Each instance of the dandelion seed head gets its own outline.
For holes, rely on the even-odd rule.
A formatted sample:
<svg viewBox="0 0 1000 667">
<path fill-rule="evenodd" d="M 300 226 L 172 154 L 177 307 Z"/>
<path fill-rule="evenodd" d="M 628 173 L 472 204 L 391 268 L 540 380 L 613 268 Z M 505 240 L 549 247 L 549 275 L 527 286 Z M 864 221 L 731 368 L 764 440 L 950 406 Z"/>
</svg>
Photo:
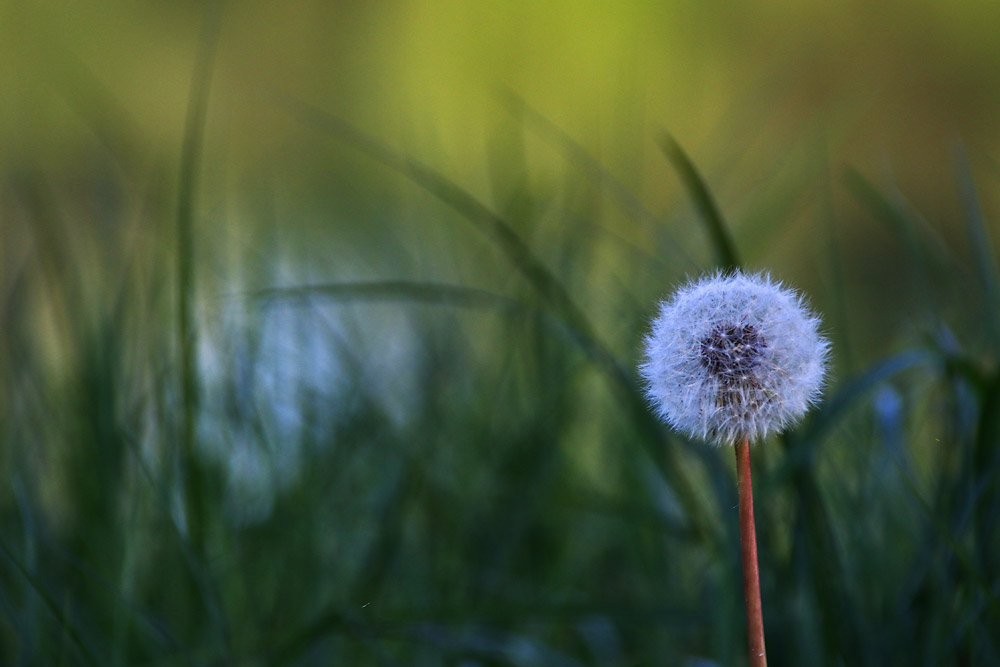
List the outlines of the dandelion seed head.
<svg viewBox="0 0 1000 667">
<path fill-rule="evenodd" d="M 686 284 L 662 304 L 645 341 L 645 359 L 639 368 L 646 382 L 647 395 L 661 418 L 673 427 L 696 438 L 721 444 L 733 444 L 745 438 L 757 442 L 799 420 L 819 397 L 826 371 L 830 343 L 819 333 L 820 322 L 796 292 L 771 280 L 767 274 L 737 274 L 718 274 Z"/>
</svg>

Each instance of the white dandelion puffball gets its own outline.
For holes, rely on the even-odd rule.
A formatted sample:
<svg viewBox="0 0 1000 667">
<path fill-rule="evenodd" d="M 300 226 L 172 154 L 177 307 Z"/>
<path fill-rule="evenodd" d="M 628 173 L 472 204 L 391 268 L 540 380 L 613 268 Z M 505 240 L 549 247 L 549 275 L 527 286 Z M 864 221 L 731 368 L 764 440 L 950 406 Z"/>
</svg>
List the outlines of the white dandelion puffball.
<svg viewBox="0 0 1000 667">
<path fill-rule="evenodd" d="M 744 439 L 758 441 L 780 431 L 803 416 L 820 395 L 826 370 L 829 343 L 819 332 L 820 320 L 809 311 L 799 294 L 772 281 L 768 275 L 738 273 L 713 275 L 684 285 L 668 300 L 663 302 L 645 341 L 645 360 L 639 368 L 646 382 L 647 394 L 663 420 L 680 431 L 709 442 L 733 444 Z"/>
</svg>

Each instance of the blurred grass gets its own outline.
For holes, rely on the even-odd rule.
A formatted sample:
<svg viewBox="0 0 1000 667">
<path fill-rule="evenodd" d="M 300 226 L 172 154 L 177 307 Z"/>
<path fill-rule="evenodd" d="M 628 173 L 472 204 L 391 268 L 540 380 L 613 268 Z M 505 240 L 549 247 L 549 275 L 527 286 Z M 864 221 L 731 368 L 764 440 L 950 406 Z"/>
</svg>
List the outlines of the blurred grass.
<svg viewBox="0 0 1000 667">
<path fill-rule="evenodd" d="M 471 167 L 421 133 L 417 152 L 285 87 L 257 92 L 267 149 L 255 160 L 213 143 L 212 103 L 233 92 L 211 70 L 216 35 L 224 55 L 229 11 L 207 17 L 200 42 L 187 43 L 188 111 L 178 153 L 151 157 L 122 102 L 67 51 L 57 87 L 81 125 L 55 167 L 42 153 L 10 151 L 0 164 L 0 479 L 0 664 L 179 665 L 552 665 L 743 664 L 744 648 L 734 474 L 728 452 L 684 440 L 654 421 L 634 372 L 638 345 L 657 300 L 697 270 L 747 265 L 806 288 L 834 343 L 836 369 L 823 402 L 800 427 L 754 450 L 763 599 L 769 655 L 774 665 L 1000 665 L 1000 400 L 997 263 L 991 239 L 999 192 L 976 144 L 956 150 L 950 182 L 932 195 L 843 162 L 805 137 L 790 139 L 797 156 L 773 155 L 759 192 L 732 146 L 718 161 L 661 133 L 638 136 L 636 176 L 542 112 L 515 86 L 491 99 L 508 117 L 496 126 L 488 170 Z M 667 200 L 643 186 L 649 169 L 678 186 Z M 830 223 L 826 237 L 801 223 L 819 209 Z"/>
</svg>

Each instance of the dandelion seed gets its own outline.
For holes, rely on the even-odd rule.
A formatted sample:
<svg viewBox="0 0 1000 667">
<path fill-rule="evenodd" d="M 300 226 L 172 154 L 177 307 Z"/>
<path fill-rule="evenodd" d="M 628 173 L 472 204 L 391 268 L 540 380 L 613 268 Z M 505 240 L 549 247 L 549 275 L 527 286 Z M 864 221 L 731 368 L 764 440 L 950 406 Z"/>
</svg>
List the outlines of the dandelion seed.
<svg viewBox="0 0 1000 667">
<path fill-rule="evenodd" d="M 819 332 L 820 320 L 809 311 L 799 294 L 772 281 L 766 274 L 737 274 L 718 274 L 685 285 L 663 304 L 645 341 L 645 360 L 639 369 L 647 382 L 647 393 L 662 419 L 673 427 L 693 437 L 720 444 L 734 444 L 742 440 L 759 441 L 799 420 L 819 396 L 825 374 L 829 344 Z"/>
</svg>

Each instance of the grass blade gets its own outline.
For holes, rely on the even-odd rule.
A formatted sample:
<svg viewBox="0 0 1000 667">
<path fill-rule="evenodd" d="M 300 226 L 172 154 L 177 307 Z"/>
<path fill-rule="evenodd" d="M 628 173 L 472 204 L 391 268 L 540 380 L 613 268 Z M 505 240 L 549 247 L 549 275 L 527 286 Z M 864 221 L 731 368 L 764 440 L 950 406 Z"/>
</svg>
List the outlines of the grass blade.
<svg viewBox="0 0 1000 667">
<path fill-rule="evenodd" d="M 196 362 L 197 334 L 193 319 L 193 297 L 195 281 L 195 251 L 193 227 L 199 168 L 203 151 L 205 124 L 221 14 L 221 2 L 214 2 L 209 5 L 199 44 L 199 49 L 191 82 L 180 160 L 176 227 L 177 245 L 176 261 L 177 319 L 177 335 L 181 358 L 182 425 L 180 459 L 184 476 L 187 522 L 192 542 L 197 552 L 201 553 L 203 545 L 201 518 L 204 512 L 199 468 L 195 451 L 196 415 L 199 401 Z"/>
<path fill-rule="evenodd" d="M 824 637 L 824 652 L 830 655 L 837 655 L 848 664 L 870 664 L 861 660 L 867 656 L 861 647 L 864 643 L 863 624 L 857 618 L 856 595 L 849 584 L 851 580 L 847 573 L 843 551 L 834 531 L 829 508 L 810 467 L 801 467 L 794 472 L 792 483 L 796 500 L 797 512 L 795 533 L 796 549 L 802 549 L 808 556 L 802 565 L 811 573 L 808 577 L 818 601 L 817 608 Z"/>
<path fill-rule="evenodd" d="M 606 191 L 621 211 L 631 218 L 664 235 L 670 243 L 670 247 L 687 268 L 696 270 L 700 266 L 683 248 L 677 239 L 649 209 L 620 181 L 610 174 L 606 168 L 583 147 L 561 128 L 532 107 L 522 98 L 511 89 L 503 89 L 502 100 L 510 111 L 527 126 L 534 128 L 539 135 L 549 141 L 564 157 L 569 163 L 575 165 Z"/>
<path fill-rule="evenodd" d="M 801 429 L 790 434 L 787 452 L 781 465 L 774 473 L 764 479 L 764 485 L 781 484 L 798 468 L 809 464 L 816 448 L 828 430 L 834 426 L 850 408 L 854 406 L 875 387 L 897 374 L 912 368 L 936 362 L 937 358 L 931 352 L 923 350 L 910 350 L 883 360 L 871 366 L 865 371 L 845 382 L 840 390 L 824 403 Z"/>
<path fill-rule="evenodd" d="M 933 292 L 925 256 L 921 249 L 920 241 L 912 220 L 893 202 L 855 169 L 849 168 L 843 173 L 848 190 L 878 218 L 887 224 L 892 232 L 904 241 L 905 248 L 909 257 L 906 263 L 912 274 L 912 279 L 920 294 L 931 296 Z"/>
<path fill-rule="evenodd" d="M 645 400 L 632 375 L 599 339 L 584 310 L 580 308 L 559 280 L 516 233 L 508 222 L 462 188 L 420 161 L 400 153 L 342 120 L 299 100 L 284 95 L 284 103 L 302 120 L 350 144 L 370 157 L 400 173 L 467 219 L 492 240 L 511 263 L 584 344 L 591 359 L 611 381 L 613 388 L 643 437 L 642 443 L 650 447 L 663 445 L 665 431 L 648 409 Z M 678 466 L 667 461 L 661 463 L 661 470 L 682 498 L 691 517 L 701 517 L 707 513 L 702 509 L 695 493 Z M 668 447 L 657 460 L 675 456 L 673 449 Z M 707 521 L 691 518 L 697 525 L 706 526 Z"/>
<path fill-rule="evenodd" d="M 93 667 L 98 667 L 101 663 L 87 645 L 73 623 L 49 594 L 38 579 L 13 553 L 4 542 L 0 539 L 0 551 L 10 561 L 39 597 L 65 631 L 73 644 L 87 664 Z"/>
<path fill-rule="evenodd" d="M 199 168 L 202 160 L 208 104 L 220 28 L 223 3 L 218 0 L 207 5 L 191 82 L 180 159 L 176 227 L 177 335 L 181 365 L 180 371 L 181 423 L 179 460 L 183 481 L 186 527 L 193 553 L 200 559 L 205 555 L 205 519 L 207 515 L 204 472 L 196 450 L 197 416 L 200 410 L 199 383 L 197 375 L 197 330 L 194 320 L 194 298 L 196 270 L 194 222 Z M 220 614 L 215 617 L 222 644 L 228 654 L 232 655 L 232 641 L 226 618 Z M 212 586 L 196 578 L 192 583 L 198 595 L 206 600 L 213 599 Z"/>
<path fill-rule="evenodd" d="M 955 150 L 956 176 L 961 201 L 965 213 L 966 227 L 972 253 L 985 299 L 984 307 L 992 341 L 996 345 L 1000 345 L 1000 278 L 993 248 L 986 222 L 966 154 L 963 146 L 959 143 Z"/>
<path fill-rule="evenodd" d="M 592 330 L 582 310 L 573 300 L 564 286 L 517 234 L 508 222 L 455 183 L 449 180 L 426 164 L 407 155 L 400 153 L 342 120 L 300 100 L 284 96 L 284 103 L 303 121 L 350 144 L 368 156 L 402 174 L 464 217 L 493 241 L 514 267 L 518 269 L 542 298 L 573 326 L 592 336 Z"/>
<path fill-rule="evenodd" d="M 669 133 L 664 133 L 661 138 L 661 148 L 680 176 L 686 189 L 700 215 L 716 253 L 719 264 L 726 271 L 737 270 L 740 265 L 735 246 L 724 219 L 707 185 L 691 159 L 676 140 Z"/>
</svg>

